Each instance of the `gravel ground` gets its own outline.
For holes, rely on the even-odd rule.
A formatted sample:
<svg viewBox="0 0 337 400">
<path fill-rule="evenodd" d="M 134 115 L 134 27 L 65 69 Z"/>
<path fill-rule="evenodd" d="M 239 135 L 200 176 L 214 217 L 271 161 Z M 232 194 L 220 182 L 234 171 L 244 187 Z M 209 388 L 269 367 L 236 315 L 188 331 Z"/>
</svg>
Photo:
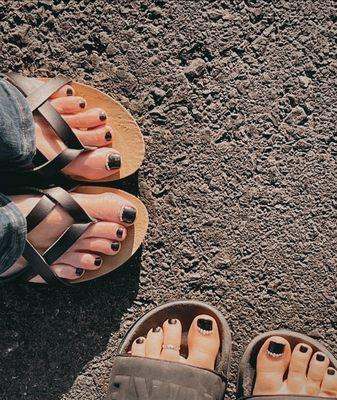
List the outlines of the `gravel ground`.
<svg viewBox="0 0 337 400">
<path fill-rule="evenodd" d="M 333 0 L 291 1 L 234 0 L 216 1 L 159 0 L 155 1 L 62 0 L 0 1 L 0 58 L 2 71 L 15 70 L 31 75 L 52 76 L 57 73 L 67 74 L 110 93 L 127 107 L 140 124 L 147 143 L 147 155 L 139 174 L 139 195 L 148 208 L 151 220 L 148 236 L 140 253 L 124 267 L 107 277 L 72 291 L 21 286 L 1 287 L 0 333 L 0 398 L 8 400 L 103 399 L 116 348 L 129 325 L 144 312 L 165 301 L 183 298 L 203 300 L 217 306 L 227 317 L 233 333 L 233 361 L 228 394 L 234 399 L 236 366 L 245 346 L 256 334 L 270 329 L 284 327 L 303 332 L 321 340 L 337 354 L 336 284 L 337 150 L 336 123 L 336 11 Z M 135 176 L 120 185 L 137 193 L 137 181 Z"/>
</svg>

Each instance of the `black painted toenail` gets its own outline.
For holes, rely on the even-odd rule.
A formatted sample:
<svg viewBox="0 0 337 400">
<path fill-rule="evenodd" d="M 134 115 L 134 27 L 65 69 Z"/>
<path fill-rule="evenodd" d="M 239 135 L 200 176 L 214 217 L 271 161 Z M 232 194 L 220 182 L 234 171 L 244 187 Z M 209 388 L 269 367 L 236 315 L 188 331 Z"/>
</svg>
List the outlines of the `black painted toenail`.
<svg viewBox="0 0 337 400">
<path fill-rule="evenodd" d="M 301 345 L 299 349 L 300 352 L 305 353 L 309 350 L 308 349 L 306 346 L 302 345 Z"/>
<path fill-rule="evenodd" d="M 328 375 L 335 375 L 335 371 L 336 372 L 334 369 L 330 368 L 329 367 L 327 371 Z"/>
<path fill-rule="evenodd" d="M 99 114 L 99 118 L 101 121 L 105 121 L 107 118 L 106 114 L 105 113 L 101 111 Z"/>
<path fill-rule="evenodd" d="M 197 321 L 197 325 L 201 330 L 208 331 L 212 331 L 213 324 L 212 320 L 204 319 L 198 319 Z"/>
<path fill-rule="evenodd" d="M 117 169 L 121 167 L 121 157 L 119 154 L 115 153 L 111 153 L 107 156 L 106 165 L 106 169 L 108 170 Z"/>
<path fill-rule="evenodd" d="M 325 356 L 321 354 L 317 354 L 316 356 L 316 360 L 322 362 L 325 360 Z"/>
<path fill-rule="evenodd" d="M 83 100 L 82 99 L 79 103 L 80 108 L 84 109 L 86 105 L 85 101 Z"/>
<path fill-rule="evenodd" d="M 136 218 L 137 211 L 134 207 L 128 206 L 124 206 L 121 213 L 121 221 L 127 223 L 132 223 L 134 222 Z"/>
<path fill-rule="evenodd" d="M 273 355 L 279 355 L 283 354 L 285 346 L 285 344 L 279 343 L 278 343 L 271 341 L 269 344 L 268 348 L 268 352 L 272 354 Z"/>
<path fill-rule="evenodd" d="M 169 319 L 168 322 L 169 324 L 173 325 L 177 323 L 177 320 L 175 319 Z"/>
<path fill-rule="evenodd" d="M 68 88 L 66 92 L 67 96 L 72 96 L 73 94 L 73 89 L 72 88 Z"/>
<path fill-rule="evenodd" d="M 144 342 L 144 338 L 140 337 L 141 338 L 137 338 L 136 343 L 139 344 L 143 344 Z"/>
<path fill-rule="evenodd" d="M 100 266 L 102 262 L 102 261 L 101 257 L 96 257 L 95 260 L 94 264 L 97 266 Z"/>
<path fill-rule="evenodd" d="M 159 327 L 155 327 L 157 328 L 154 328 L 151 330 L 155 333 L 157 333 L 161 331 L 161 328 Z"/>
<path fill-rule="evenodd" d="M 112 135 L 111 132 L 107 131 L 109 132 L 106 132 L 105 137 L 106 141 L 110 141 L 112 139 Z"/>
<path fill-rule="evenodd" d="M 85 271 L 81 268 L 76 268 L 75 272 L 77 276 L 82 276 L 84 272 Z"/>
<path fill-rule="evenodd" d="M 111 249 L 114 251 L 118 251 L 120 247 L 120 243 L 118 242 L 112 242 L 111 245 Z"/>
<path fill-rule="evenodd" d="M 118 228 L 116 234 L 118 238 L 122 238 L 123 236 L 124 230 L 122 228 Z"/>
</svg>

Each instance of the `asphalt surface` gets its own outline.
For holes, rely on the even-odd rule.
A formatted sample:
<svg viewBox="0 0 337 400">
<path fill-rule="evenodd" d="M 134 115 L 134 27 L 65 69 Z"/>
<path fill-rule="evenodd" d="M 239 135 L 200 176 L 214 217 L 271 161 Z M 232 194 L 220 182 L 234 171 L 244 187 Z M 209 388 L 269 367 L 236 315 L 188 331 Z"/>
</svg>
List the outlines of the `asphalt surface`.
<svg viewBox="0 0 337 400">
<path fill-rule="evenodd" d="M 16 70 L 32 76 L 66 74 L 110 93 L 127 107 L 141 126 L 147 145 L 147 155 L 139 174 L 139 195 L 148 208 L 151 220 L 148 235 L 141 252 L 124 267 L 107 277 L 73 290 L 12 286 L 1 287 L 0 326 L 0 399 L 103 400 L 116 348 L 130 324 L 147 310 L 170 299 L 199 299 L 217 306 L 227 317 L 233 333 L 233 362 L 228 395 L 234 398 L 236 366 L 245 346 L 257 333 L 281 327 L 303 332 L 323 341 L 331 351 L 337 353 L 336 287 L 337 214 L 336 57 L 336 3 L 332 0 L 295 1 L 228 0 L 224 1 L 186 0 L 159 1 L 58 0 L 10 1 L 0 0 L 0 59 L 2 72 Z M 134 176 L 121 185 L 137 194 L 137 180 Z"/>
</svg>

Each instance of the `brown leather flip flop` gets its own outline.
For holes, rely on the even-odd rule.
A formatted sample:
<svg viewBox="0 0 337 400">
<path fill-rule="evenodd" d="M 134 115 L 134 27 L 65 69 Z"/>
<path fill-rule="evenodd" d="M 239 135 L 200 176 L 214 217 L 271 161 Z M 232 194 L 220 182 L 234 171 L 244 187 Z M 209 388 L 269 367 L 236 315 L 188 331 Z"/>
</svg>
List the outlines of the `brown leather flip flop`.
<svg viewBox="0 0 337 400">
<path fill-rule="evenodd" d="M 37 153 L 34 159 L 32 168 L 22 172 L 38 175 L 46 180 L 60 174 L 64 175 L 61 170 L 83 152 L 94 150 L 96 147 L 84 146 L 61 116 L 48 101 L 49 97 L 63 86 L 69 83 L 75 89 L 76 95 L 85 98 L 87 105 L 87 110 L 98 107 L 104 109 L 107 115 L 107 122 L 113 129 L 113 135 L 111 147 L 119 152 L 122 157 L 122 164 L 120 169 L 115 173 L 105 178 L 94 181 L 100 182 L 113 181 L 127 177 L 138 170 L 144 158 L 145 148 L 143 137 L 137 123 L 125 108 L 118 102 L 114 100 L 108 95 L 96 89 L 81 83 L 72 82 L 70 78 L 60 75 L 52 79 L 40 78 L 29 78 L 16 73 L 9 73 L 4 77 L 24 94 L 36 121 L 47 129 L 52 129 L 67 147 L 63 150 L 52 160 L 48 160 L 41 151 L 41 149 L 37 149 Z M 86 182 L 91 180 L 76 176 L 65 176 L 74 180 Z"/>
<path fill-rule="evenodd" d="M 137 208 L 137 216 L 133 225 L 127 228 L 127 237 L 121 244 L 121 250 L 117 254 L 112 256 L 102 255 L 103 262 L 100 268 L 96 270 L 86 270 L 83 276 L 75 280 L 68 280 L 58 277 L 53 271 L 50 266 L 78 240 L 91 225 L 97 222 L 87 214 L 85 210 L 78 204 L 68 192 L 59 187 L 55 187 L 47 189 L 23 188 L 17 190 L 15 194 L 33 194 L 42 196 L 40 200 L 30 213 L 26 216 L 27 224 L 27 234 L 42 222 L 53 209 L 56 205 L 60 206 L 73 218 L 74 222 L 43 254 L 39 253 L 35 247 L 27 240 L 24 251 L 22 256 L 28 263 L 26 267 L 20 271 L 8 277 L 0 278 L 0 282 L 14 281 L 20 283 L 27 283 L 38 274 L 49 284 L 56 284 L 73 285 L 95 279 L 117 269 L 129 259 L 137 250 L 141 245 L 144 239 L 148 225 L 148 214 L 145 206 L 138 198 L 124 191 L 112 188 L 92 186 L 88 187 L 80 186 L 73 191 L 78 193 L 95 194 L 99 194 L 109 192 L 118 195 L 131 202 Z"/>
</svg>

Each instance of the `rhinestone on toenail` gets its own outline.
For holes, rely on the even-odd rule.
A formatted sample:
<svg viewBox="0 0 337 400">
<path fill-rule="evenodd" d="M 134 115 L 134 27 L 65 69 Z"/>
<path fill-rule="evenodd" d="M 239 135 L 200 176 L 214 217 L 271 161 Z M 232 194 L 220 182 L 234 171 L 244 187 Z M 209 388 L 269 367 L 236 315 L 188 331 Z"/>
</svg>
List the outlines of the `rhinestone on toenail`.
<svg viewBox="0 0 337 400">
<path fill-rule="evenodd" d="M 197 328 L 198 332 L 203 335 L 208 336 L 212 334 L 212 331 L 205 330 L 198 327 Z"/>
</svg>

